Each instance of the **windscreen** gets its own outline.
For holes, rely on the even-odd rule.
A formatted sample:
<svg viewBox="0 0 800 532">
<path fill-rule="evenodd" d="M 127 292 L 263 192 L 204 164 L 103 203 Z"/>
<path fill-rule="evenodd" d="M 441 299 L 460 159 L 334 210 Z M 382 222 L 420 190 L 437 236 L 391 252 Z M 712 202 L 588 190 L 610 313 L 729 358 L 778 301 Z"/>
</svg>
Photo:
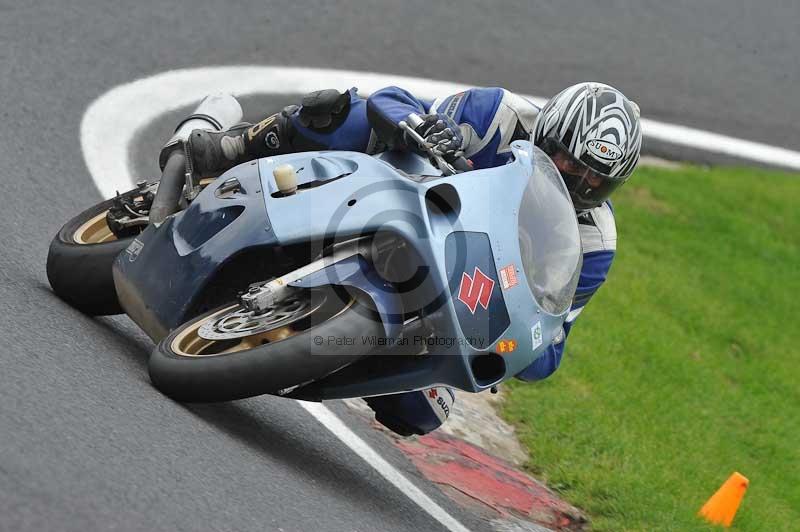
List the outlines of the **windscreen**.
<svg viewBox="0 0 800 532">
<path fill-rule="evenodd" d="M 541 308 L 551 314 L 561 314 L 569 308 L 576 288 L 582 263 L 581 245 L 575 210 L 559 172 L 548 156 L 537 148 L 533 146 L 533 159 L 534 169 L 524 192 L 518 216 L 520 251 L 524 272 L 534 297 Z"/>
</svg>

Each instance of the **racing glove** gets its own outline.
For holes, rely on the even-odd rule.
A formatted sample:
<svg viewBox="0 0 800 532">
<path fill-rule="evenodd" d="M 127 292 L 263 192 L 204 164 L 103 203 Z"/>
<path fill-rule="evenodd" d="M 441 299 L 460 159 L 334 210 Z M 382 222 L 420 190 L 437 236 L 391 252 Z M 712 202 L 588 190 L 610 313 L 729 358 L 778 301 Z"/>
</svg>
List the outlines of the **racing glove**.
<svg viewBox="0 0 800 532">
<path fill-rule="evenodd" d="M 423 121 L 414 130 L 427 142 L 434 146 L 433 150 L 450 162 L 462 154 L 461 152 L 464 140 L 459 128 L 451 118 L 443 114 L 436 113 L 419 116 Z M 412 139 L 406 136 L 405 141 L 406 145 L 415 148 L 417 143 Z"/>
</svg>

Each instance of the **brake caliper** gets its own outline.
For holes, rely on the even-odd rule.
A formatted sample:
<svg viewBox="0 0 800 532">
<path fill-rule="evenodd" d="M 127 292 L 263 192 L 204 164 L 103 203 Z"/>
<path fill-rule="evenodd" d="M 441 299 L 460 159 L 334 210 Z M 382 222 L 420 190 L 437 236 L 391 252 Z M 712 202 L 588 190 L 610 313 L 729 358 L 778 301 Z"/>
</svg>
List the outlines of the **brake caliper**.
<svg viewBox="0 0 800 532">
<path fill-rule="evenodd" d="M 157 183 L 149 183 L 145 180 L 137 182 L 137 189 L 123 194 L 117 194 L 106 216 L 107 225 L 117 238 L 123 238 L 139 234 L 149 223 L 149 211 L 154 199 L 157 188 Z"/>
</svg>

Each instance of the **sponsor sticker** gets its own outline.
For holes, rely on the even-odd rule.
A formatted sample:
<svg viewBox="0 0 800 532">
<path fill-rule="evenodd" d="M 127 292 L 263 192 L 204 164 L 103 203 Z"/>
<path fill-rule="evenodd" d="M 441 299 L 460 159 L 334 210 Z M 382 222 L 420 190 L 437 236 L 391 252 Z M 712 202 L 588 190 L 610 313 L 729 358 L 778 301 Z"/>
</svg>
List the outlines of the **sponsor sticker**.
<svg viewBox="0 0 800 532">
<path fill-rule="evenodd" d="M 441 409 L 444 415 L 444 419 L 442 421 L 446 420 L 449 416 L 450 412 L 450 408 L 446 401 L 443 397 L 439 396 L 436 401 L 436 403 Z"/>
<path fill-rule="evenodd" d="M 532 342 L 532 346 L 534 350 L 541 346 L 543 342 L 542 333 L 542 329 L 541 322 L 537 321 L 535 325 L 532 327 L 531 332 Z"/>
<path fill-rule="evenodd" d="M 432 388 L 427 391 L 428 400 L 431 405 L 439 406 L 440 412 L 436 412 L 434 411 L 437 416 L 442 422 L 446 420 L 450 413 L 450 406 L 452 403 L 447 401 L 446 394 L 440 395 L 437 390 L 437 388 Z"/>
<path fill-rule="evenodd" d="M 499 273 L 502 289 L 507 290 L 517 285 L 518 282 L 515 265 L 513 263 L 507 266 L 506 266 L 499 270 Z"/>
<path fill-rule="evenodd" d="M 479 303 L 487 311 L 495 283 L 496 282 L 489 277 L 479 268 L 475 267 L 472 276 L 463 271 L 462 278 L 457 297 L 458 300 L 465 304 L 472 314 L 474 314 Z"/>
<path fill-rule="evenodd" d="M 514 352 L 517 346 L 517 342 L 512 339 L 503 339 L 497 342 L 497 353 L 501 355 Z"/>
<path fill-rule="evenodd" d="M 604 162 L 612 162 L 618 160 L 622 157 L 622 152 L 621 148 L 612 142 L 599 139 L 589 139 L 585 144 L 587 151 L 597 159 Z"/>
</svg>

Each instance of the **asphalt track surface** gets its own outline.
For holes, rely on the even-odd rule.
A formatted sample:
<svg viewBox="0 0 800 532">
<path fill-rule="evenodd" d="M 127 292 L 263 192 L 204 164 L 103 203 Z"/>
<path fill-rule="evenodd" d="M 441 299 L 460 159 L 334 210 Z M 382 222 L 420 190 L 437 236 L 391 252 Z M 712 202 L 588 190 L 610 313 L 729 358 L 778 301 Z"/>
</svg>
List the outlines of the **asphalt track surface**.
<svg viewBox="0 0 800 532">
<path fill-rule="evenodd" d="M 754 3 L 741 1 L 609 2 L 461 2 L 447 6 L 418 1 L 374 4 L 321 2 L 196 2 L 43 1 L 27 4 L 2 0 L 0 4 L 0 182 L 3 192 L 0 217 L 0 530 L 416 530 L 438 530 L 442 527 L 383 479 L 296 404 L 275 398 L 258 398 L 225 405 L 180 406 L 151 388 L 145 369 L 150 343 L 126 318 L 89 319 L 59 301 L 49 290 L 44 269 L 48 241 L 64 221 L 99 199 L 82 159 L 77 129 L 86 106 L 109 87 L 174 68 L 235 64 L 279 64 L 372 71 L 492 85 L 544 96 L 582 78 L 610 81 L 638 100 L 647 117 L 796 149 L 800 146 L 798 85 L 800 41 L 796 29 L 800 6 L 793 0 Z M 464 513 L 415 474 L 412 466 L 379 435 L 336 403 L 330 405 L 353 429 L 463 524 L 476 531 L 490 526 Z M 164 117 L 133 149 L 137 171 L 151 172 L 156 149 L 172 117 Z M 248 112 L 280 102 L 253 100 L 246 105 Z"/>
</svg>

